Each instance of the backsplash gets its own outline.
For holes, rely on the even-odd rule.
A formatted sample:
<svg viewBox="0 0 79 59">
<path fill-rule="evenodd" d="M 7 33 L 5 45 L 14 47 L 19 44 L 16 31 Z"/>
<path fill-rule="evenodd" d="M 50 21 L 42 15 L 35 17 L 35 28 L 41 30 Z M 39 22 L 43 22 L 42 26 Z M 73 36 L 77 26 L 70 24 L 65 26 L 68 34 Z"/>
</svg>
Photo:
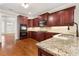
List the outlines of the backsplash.
<svg viewBox="0 0 79 59">
<path fill-rule="evenodd" d="M 59 26 L 57 27 L 32 27 L 28 28 L 28 31 L 40 31 L 53 32 L 57 33 L 70 34 L 75 34 L 75 30 L 76 30 L 75 26 L 70 26 L 70 30 L 68 30 L 68 26 L 60 26 L 62 27 Z"/>
</svg>

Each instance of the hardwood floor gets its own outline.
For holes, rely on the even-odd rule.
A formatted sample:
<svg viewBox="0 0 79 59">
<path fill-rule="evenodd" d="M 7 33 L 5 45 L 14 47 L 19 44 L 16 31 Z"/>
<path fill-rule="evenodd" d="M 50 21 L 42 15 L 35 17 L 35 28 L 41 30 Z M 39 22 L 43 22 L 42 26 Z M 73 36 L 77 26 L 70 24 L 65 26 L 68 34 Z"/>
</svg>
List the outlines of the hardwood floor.
<svg viewBox="0 0 79 59">
<path fill-rule="evenodd" d="M 0 56 L 37 56 L 38 54 L 38 49 L 36 45 L 37 41 L 33 40 L 35 39 L 27 38 L 29 39 L 17 40 L 16 43 L 10 46 L 4 47 L 2 49 L 0 45 Z"/>
</svg>

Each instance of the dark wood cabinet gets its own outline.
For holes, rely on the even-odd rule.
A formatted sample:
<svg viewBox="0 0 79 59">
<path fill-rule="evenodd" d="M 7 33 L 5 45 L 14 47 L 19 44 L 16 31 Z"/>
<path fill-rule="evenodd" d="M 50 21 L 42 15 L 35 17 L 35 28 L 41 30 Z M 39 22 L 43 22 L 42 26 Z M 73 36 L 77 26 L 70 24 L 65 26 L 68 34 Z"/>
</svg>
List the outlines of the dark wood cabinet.
<svg viewBox="0 0 79 59">
<path fill-rule="evenodd" d="M 60 18 L 59 17 L 58 12 L 54 12 L 56 13 L 51 13 L 49 16 L 47 23 L 48 28 L 49 27 L 52 26 L 56 26 L 59 25 Z"/>
<path fill-rule="evenodd" d="M 45 13 L 40 15 L 40 19 L 47 20 L 48 20 L 49 13 L 47 12 Z"/>
<path fill-rule="evenodd" d="M 31 33 L 33 32 L 29 31 L 27 33 L 27 38 L 31 38 L 32 34 Z"/>
<path fill-rule="evenodd" d="M 62 10 L 52 13 L 51 12 L 48 18 L 47 25 L 48 27 L 53 26 L 73 26 L 74 24 L 74 11 L 75 7 L 76 6 L 72 7 Z"/>
<path fill-rule="evenodd" d="M 26 26 L 30 27 L 33 27 L 33 19 L 28 19 L 28 25 Z"/>
<path fill-rule="evenodd" d="M 47 39 L 53 37 L 53 33 L 47 32 L 45 32 L 44 39 Z"/>
<path fill-rule="evenodd" d="M 46 22 L 45 23 L 44 27 L 47 27 L 47 23 L 49 14 L 48 12 L 45 13 L 38 16 L 40 17 L 37 17 L 41 20 L 40 21 L 42 20 Z"/>
<path fill-rule="evenodd" d="M 70 25 L 70 26 L 74 25 L 74 11 L 75 7 L 70 7 L 72 8 L 65 9 L 58 12 L 58 14 L 60 18 L 60 26 L 66 26 Z"/>
<path fill-rule="evenodd" d="M 39 32 L 32 31 L 28 31 L 27 34 L 28 38 L 32 38 L 40 42 L 41 41 L 45 40 L 52 37 L 57 34 L 59 33 L 57 33 L 45 32 L 37 31 Z"/>
<path fill-rule="evenodd" d="M 68 8 L 52 13 L 48 13 L 48 12 L 40 15 L 36 18 L 32 19 L 28 19 L 27 17 L 19 15 L 18 18 L 19 16 L 19 23 L 21 24 L 25 24 L 29 27 L 39 27 L 39 22 L 42 20 L 46 20 L 47 21 L 45 25 L 45 27 L 59 26 L 73 26 L 74 24 L 74 12 L 75 6 Z"/>
<path fill-rule="evenodd" d="M 57 34 L 58 34 L 60 33 L 55 33 L 49 32 L 45 32 L 44 35 L 44 39 L 48 39 L 52 37 Z"/>
<path fill-rule="evenodd" d="M 33 19 L 33 27 L 39 27 L 39 21 L 44 20 L 48 21 L 47 22 L 45 26 L 46 27 L 59 26 L 73 26 L 74 24 L 74 12 L 75 6 L 68 8 L 52 13 L 48 13 L 48 12 L 40 15 L 36 18 Z"/>
<path fill-rule="evenodd" d="M 38 27 L 39 25 L 39 19 L 38 18 L 34 18 L 33 21 L 33 27 Z"/>
<path fill-rule="evenodd" d="M 39 41 L 39 42 L 44 40 L 44 37 L 45 33 L 43 32 L 36 32 L 36 40 Z"/>
<path fill-rule="evenodd" d="M 36 32 L 33 31 L 31 34 L 31 37 L 36 40 L 37 40 L 36 37 Z"/>
<path fill-rule="evenodd" d="M 38 47 L 38 56 L 56 56 L 54 53 L 53 55 L 49 53 Z"/>
<path fill-rule="evenodd" d="M 28 38 L 32 38 L 36 40 L 37 41 L 43 41 L 44 39 L 44 33 L 42 32 L 37 31 L 39 32 L 31 31 L 29 31 L 28 34 Z"/>
</svg>

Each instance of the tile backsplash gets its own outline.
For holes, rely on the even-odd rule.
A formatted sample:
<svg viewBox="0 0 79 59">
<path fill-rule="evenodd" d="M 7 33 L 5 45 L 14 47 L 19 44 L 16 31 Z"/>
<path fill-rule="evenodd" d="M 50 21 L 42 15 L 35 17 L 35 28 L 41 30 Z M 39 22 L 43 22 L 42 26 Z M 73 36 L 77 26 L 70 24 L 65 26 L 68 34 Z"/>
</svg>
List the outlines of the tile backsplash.
<svg viewBox="0 0 79 59">
<path fill-rule="evenodd" d="M 68 26 L 60 26 L 62 27 L 59 26 L 57 27 L 32 27 L 28 28 L 28 31 L 40 31 L 53 32 L 66 34 L 75 34 L 75 30 L 76 30 L 75 26 L 70 26 L 70 30 L 68 30 Z"/>
</svg>

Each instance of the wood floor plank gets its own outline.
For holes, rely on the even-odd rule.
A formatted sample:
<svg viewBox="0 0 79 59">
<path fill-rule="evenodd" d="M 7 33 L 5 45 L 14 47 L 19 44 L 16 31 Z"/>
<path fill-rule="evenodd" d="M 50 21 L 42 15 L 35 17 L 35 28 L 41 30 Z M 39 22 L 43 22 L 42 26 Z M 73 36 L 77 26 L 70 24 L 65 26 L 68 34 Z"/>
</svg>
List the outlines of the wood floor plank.
<svg viewBox="0 0 79 59">
<path fill-rule="evenodd" d="M 33 40 L 35 39 L 27 38 L 29 39 L 24 39 L 16 41 L 16 44 L 13 44 L 11 47 L 5 48 L 6 47 L 2 48 L 0 46 L 0 56 L 37 56 L 38 54 L 38 49 L 36 45 L 37 41 Z"/>
</svg>

